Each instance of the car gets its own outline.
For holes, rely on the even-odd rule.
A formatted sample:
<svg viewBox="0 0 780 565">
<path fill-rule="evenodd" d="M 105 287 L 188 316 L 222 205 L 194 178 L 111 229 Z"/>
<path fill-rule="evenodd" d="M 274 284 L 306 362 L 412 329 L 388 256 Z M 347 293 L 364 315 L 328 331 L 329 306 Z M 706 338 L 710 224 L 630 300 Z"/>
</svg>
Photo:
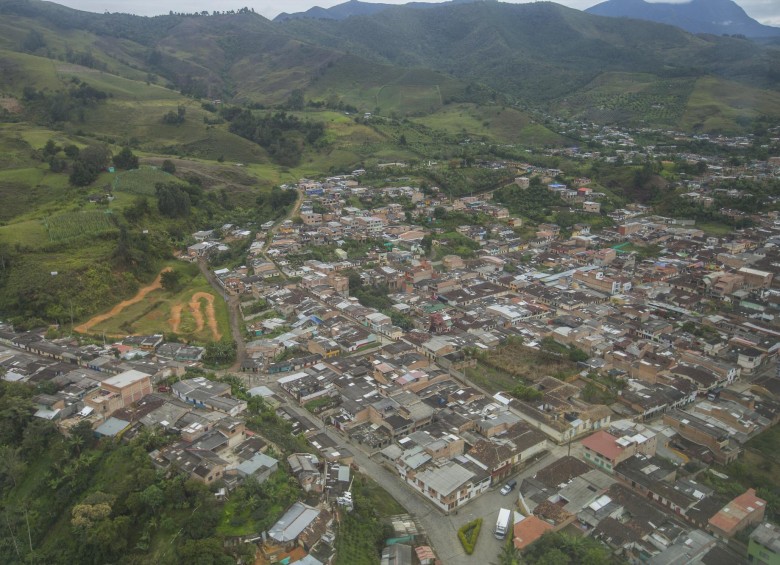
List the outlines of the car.
<svg viewBox="0 0 780 565">
<path fill-rule="evenodd" d="M 508 495 L 515 487 L 517 483 L 517 481 L 513 479 L 509 481 L 500 489 L 500 494 L 503 495 Z"/>
</svg>

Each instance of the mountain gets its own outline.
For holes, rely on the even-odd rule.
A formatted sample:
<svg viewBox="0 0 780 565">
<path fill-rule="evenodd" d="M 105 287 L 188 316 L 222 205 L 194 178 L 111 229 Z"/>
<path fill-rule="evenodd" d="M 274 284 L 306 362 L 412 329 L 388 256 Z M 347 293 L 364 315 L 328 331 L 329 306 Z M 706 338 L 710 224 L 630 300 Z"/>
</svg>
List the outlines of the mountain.
<svg viewBox="0 0 780 565">
<path fill-rule="evenodd" d="M 743 39 L 715 36 L 694 36 L 675 27 L 639 20 L 629 21 L 596 16 L 548 2 L 525 4 L 481 2 L 435 7 L 425 10 L 412 10 L 400 5 L 369 16 L 356 16 L 346 20 L 291 20 L 274 24 L 289 34 L 336 50 L 352 52 L 394 65 L 430 68 L 469 81 L 480 82 L 511 96 L 536 102 L 553 100 L 577 91 L 605 72 L 641 72 L 663 77 L 694 77 L 712 74 L 766 88 L 776 88 L 780 82 L 780 64 L 776 52 Z"/>
<path fill-rule="evenodd" d="M 703 33 L 719 35 L 740 35 L 751 38 L 780 37 L 780 28 L 764 25 L 749 17 L 741 7 L 731 0 L 693 0 L 683 3 L 652 3 L 641 0 L 608 0 L 586 10 L 587 13 L 601 16 L 630 18 L 657 22 L 677 26 L 691 33 Z"/>
<path fill-rule="evenodd" d="M 313 7 L 304 12 L 292 13 L 281 13 L 272 21 L 276 22 L 294 19 L 325 19 L 342 20 L 354 16 L 366 16 L 381 12 L 389 8 L 394 8 L 398 6 L 397 4 L 388 4 L 368 2 L 362 2 L 358 0 L 349 0 L 349 1 L 326 9 L 318 6 Z M 440 3 L 412 2 L 403 5 L 411 9 L 425 9 L 442 5 Z M 451 0 L 443 4 L 459 4 L 477 2 L 486 0 Z"/>
<path fill-rule="evenodd" d="M 719 98 L 708 106 L 713 116 L 727 115 L 725 123 L 748 122 L 759 115 L 779 116 L 775 102 L 780 84 L 780 49 L 739 38 L 690 34 L 678 28 L 653 22 L 601 17 L 547 2 L 524 4 L 461 1 L 421 6 L 388 6 L 376 13 L 340 19 L 298 18 L 272 22 L 246 9 L 217 15 L 181 14 L 153 17 L 88 13 L 37 0 L 0 0 L 0 49 L 25 53 L 45 60 L 77 64 L 135 80 L 153 81 L 189 96 L 265 105 L 283 104 L 294 91 L 302 91 L 306 100 L 372 113 L 376 108 L 402 116 L 425 116 L 454 103 L 525 104 L 616 123 L 661 123 L 668 127 L 682 124 L 689 103 L 694 98 L 704 104 L 699 85 L 708 76 L 730 84 L 716 92 Z M 25 81 L 14 79 L 14 62 L 0 59 L 0 90 L 21 93 Z M 693 124 L 705 128 L 718 120 L 686 118 Z M 750 96 L 733 93 L 749 88 Z"/>
</svg>

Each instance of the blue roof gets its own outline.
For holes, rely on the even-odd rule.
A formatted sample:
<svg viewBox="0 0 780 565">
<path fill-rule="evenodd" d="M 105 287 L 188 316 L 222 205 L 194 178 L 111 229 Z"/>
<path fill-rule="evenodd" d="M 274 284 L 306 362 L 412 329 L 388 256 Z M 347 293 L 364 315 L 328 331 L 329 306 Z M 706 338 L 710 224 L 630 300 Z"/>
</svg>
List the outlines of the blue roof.
<svg viewBox="0 0 780 565">
<path fill-rule="evenodd" d="M 130 422 L 112 417 L 95 429 L 95 434 L 107 437 L 114 437 L 120 433 L 130 425 Z"/>
</svg>

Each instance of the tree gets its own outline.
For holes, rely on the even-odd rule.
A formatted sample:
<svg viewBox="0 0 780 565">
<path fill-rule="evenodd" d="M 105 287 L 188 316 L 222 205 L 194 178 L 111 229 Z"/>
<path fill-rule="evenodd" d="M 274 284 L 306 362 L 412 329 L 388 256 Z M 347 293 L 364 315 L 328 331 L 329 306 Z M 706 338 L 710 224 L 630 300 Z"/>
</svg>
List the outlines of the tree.
<svg viewBox="0 0 780 565">
<path fill-rule="evenodd" d="M 80 151 L 78 157 L 79 161 L 98 172 L 106 168 L 111 160 L 112 155 L 108 146 L 104 144 L 94 144 L 88 146 Z"/>
<path fill-rule="evenodd" d="M 117 168 L 126 170 L 137 169 L 139 165 L 139 160 L 137 156 L 133 154 L 133 153 L 129 147 L 125 146 L 118 154 L 113 157 L 113 163 Z"/>
<path fill-rule="evenodd" d="M 287 102 L 287 105 L 290 110 L 299 111 L 303 110 L 305 104 L 304 93 L 302 89 L 296 89 L 291 92 Z"/>
<path fill-rule="evenodd" d="M 166 184 L 158 183 L 156 186 L 156 192 L 158 199 L 158 209 L 160 213 L 168 217 L 174 218 L 179 217 L 185 217 L 189 215 L 191 206 L 191 201 L 189 193 L 176 184 L 172 183 Z"/>
<path fill-rule="evenodd" d="M 178 550 L 178 556 L 181 563 L 188 563 L 200 565 L 229 565 L 235 561 L 225 554 L 222 542 L 216 538 L 211 537 L 203 539 L 185 541 Z"/>
<path fill-rule="evenodd" d="M 179 272 L 174 270 L 164 271 L 161 275 L 161 284 L 164 290 L 171 292 L 177 292 L 181 287 L 181 276 Z"/>
<path fill-rule="evenodd" d="M 81 162 L 79 161 L 74 163 L 73 168 L 69 177 L 69 181 L 71 185 L 79 187 L 86 186 L 95 181 L 99 177 L 99 172 L 93 169 Z"/>
<path fill-rule="evenodd" d="M 80 149 L 75 145 L 72 144 L 64 146 L 63 150 L 66 156 L 71 159 L 77 159 L 80 153 Z"/>
<path fill-rule="evenodd" d="M 42 150 L 44 156 L 53 156 L 58 153 L 60 149 L 52 139 L 49 139 Z"/>
<path fill-rule="evenodd" d="M 171 160 L 167 159 L 165 160 L 164 160 L 161 166 L 161 170 L 164 172 L 171 174 L 175 174 L 176 170 L 176 166 L 175 165 Z"/>
<path fill-rule="evenodd" d="M 100 144 L 95 145 L 91 145 L 79 151 L 70 176 L 70 183 L 75 186 L 85 186 L 95 181 L 98 177 L 101 171 L 107 167 L 111 159 L 111 151 L 106 145 Z M 65 148 L 66 154 L 69 152 L 71 145 Z"/>
<path fill-rule="evenodd" d="M 498 560 L 493 565 L 521 565 L 521 555 L 519 550 L 514 545 L 511 535 L 503 545 L 502 549 L 498 556 Z"/>
<path fill-rule="evenodd" d="M 31 53 L 36 51 L 47 45 L 41 33 L 37 30 L 33 29 L 32 31 L 31 29 L 23 42 L 22 46 L 23 50 Z"/>
<path fill-rule="evenodd" d="M 14 448 L 6 445 L 0 447 L 0 476 L 10 479 L 14 487 L 18 486 L 18 481 L 22 478 L 26 469 L 26 464 L 20 453 L 20 448 Z"/>
<path fill-rule="evenodd" d="M 172 110 L 168 112 L 163 116 L 162 120 L 164 124 L 179 125 L 185 121 L 186 111 L 186 107 L 180 105 L 175 112 Z"/>
<path fill-rule="evenodd" d="M 236 342 L 227 338 L 224 338 L 218 342 L 213 341 L 206 345 L 203 358 L 204 362 L 209 365 L 223 365 L 231 363 L 236 360 L 236 351 L 237 349 Z"/>
</svg>

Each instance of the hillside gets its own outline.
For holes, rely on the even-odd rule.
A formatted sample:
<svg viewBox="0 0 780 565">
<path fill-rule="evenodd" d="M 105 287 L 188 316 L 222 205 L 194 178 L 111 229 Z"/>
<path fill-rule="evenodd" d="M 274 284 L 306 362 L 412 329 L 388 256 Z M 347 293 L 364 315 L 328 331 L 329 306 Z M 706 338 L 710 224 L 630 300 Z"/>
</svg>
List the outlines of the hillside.
<svg viewBox="0 0 780 565">
<path fill-rule="evenodd" d="M 281 13 L 272 21 L 277 22 L 295 19 L 328 19 L 341 20 L 356 16 L 365 16 L 375 14 L 398 5 L 396 4 L 391 4 L 368 2 L 362 2 L 359 0 L 349 0 L 349 1 L 327 8 L 316 6 L 309 9 L 304 12 L 290 13 Z M 459 4 L 475 2 L 481 0 L 451 0 L 448 2 L 437 3 L 415 2 L 404 3 L 404 7 L 416 9 L 426 9 L 444 4 Z"/>
<path fill-rule="evenodd" d="M 331 48 L 354 52 L 396 65 L 432 68 L 469 81 L 478 81 L 514 97 L 539 102 L 550 101 L 576 92 L 604 72 L 645 72 L 661 77 L 693 77 L 712 74 L 764 88 L 778 88 L 780 64 L 773 51 L 744 40 L 724 37 L 697 37 L 672 27 L 649 22 L 635 21 L 629 22 L 594 16 L 551 3 L 515 4 L 486 2 L 438 7 L 420 11 L 398 6 L 370 16 L 353 17 L 347 20 L 295 20 L 278 23 L 279 28 L 293 35 Z"/>
<path fill-rule="evenodd" d="M 609 0 L 586 9 L 588 13 L 602 16 L 641 19 L 676 26 L 692 33 L 703 33 L 719 35 L 740 35 L 751 38 L 780 37 L 780 28 L 764 25 L 749 17 L 741 7 L 731 0 L 694 0 L 682 3 L 647 2 L 643 0 Z"/>
</svg>

